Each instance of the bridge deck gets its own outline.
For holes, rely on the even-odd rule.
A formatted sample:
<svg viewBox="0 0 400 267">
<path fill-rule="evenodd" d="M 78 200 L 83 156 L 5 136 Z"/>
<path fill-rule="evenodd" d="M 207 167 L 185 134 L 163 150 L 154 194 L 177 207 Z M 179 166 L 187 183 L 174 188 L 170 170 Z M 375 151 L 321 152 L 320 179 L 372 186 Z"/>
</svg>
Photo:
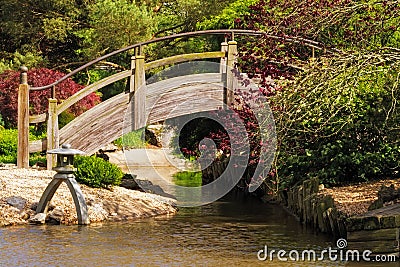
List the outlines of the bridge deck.
<svg viewBox="0 0 400 267">
<path fill-rule="evenodd" d="M 153 83 L 139 89 L 140 90 L 146 90 L 146 116 L 148 124 L 163 121 L 166 119 L 194 113 L 220 109 L 223 105 L 223 86 L 220 73 L 206 73 L 177 77 Z M 75 119 L 70 123 L 60 130 L 60 143 L 70 143 L 73 147 L 84 151 L 88 154 L 92 154 L 100 148 L 104 146 L 126 133 L 130 131 L 129 119 L 132 118 L 133 114 L 130 108 L 129 94 L 122 93 L 99 104 Z"/>
</svg>

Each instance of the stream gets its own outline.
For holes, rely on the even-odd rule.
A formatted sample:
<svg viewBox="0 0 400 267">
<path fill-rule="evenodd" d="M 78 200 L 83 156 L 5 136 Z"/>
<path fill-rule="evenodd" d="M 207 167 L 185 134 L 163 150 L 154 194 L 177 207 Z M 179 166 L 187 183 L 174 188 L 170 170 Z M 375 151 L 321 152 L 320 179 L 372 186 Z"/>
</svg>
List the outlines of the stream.
<svg viewBox="0 0 400 267">
<path fill-rule="evenodd" d="M 261 261 L 257 258 L 257 253 L 264 248 L 289 251 L 311 249 L 318 252 L 333 246 L 335 242 L 329 236 L 315 233 L 301 224 L 280 206 L 262 203 L 254 199 L 234 199 L 225 197 L 219 201 L 203 206 L 191 208 L 181 208 L 176 216 L 164 216 L 120 223 L 108 223 L 85 226 L 75 226 L 53 225 L 8 227 L 0 229 L 0 266 L 398 266 L 397 263 L 378 265 L 354 262 L 350 264 L 345 262 L 325 260 L 326 261 L 292 261 L 282 262 L 275 258 Z"/>
</svg>

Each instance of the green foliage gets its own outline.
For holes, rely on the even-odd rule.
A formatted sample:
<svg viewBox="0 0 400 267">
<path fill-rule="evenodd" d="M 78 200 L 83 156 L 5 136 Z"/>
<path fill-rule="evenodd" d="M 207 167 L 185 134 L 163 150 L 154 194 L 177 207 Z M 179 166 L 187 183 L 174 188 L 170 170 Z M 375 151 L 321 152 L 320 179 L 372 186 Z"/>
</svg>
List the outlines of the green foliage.
<svg viewBox="0 0 400 267">
<path fill-rule="evenodd" d="M 16 164 L 17 160 L 16 155 L 0 155 L 0 163 L 11 163 Z"/>
<path fill-rule="evenodd" d="M 150 12 L 145 5 L 138 5 L 126 0 L 99 0 L 88 6 L 89 13 L 88 20 L 90 27 L 74 32 L 77 36 L 83 39 L 84 48 L 79 51 L 91 58 L 99 56 L 107 51 L 109 52 L 150 38 L 155 26 L 155 22 Z"/>
<path fill-rule="evenodd" d="M 362 53 L 354 54 L 350 57 L 344 55 L 329 59 L 322 59 L 319 64 L 311 65 L 310 69 L 301 75 L 291 84 L 286 84 L 287 89 L 280 93 L 273 99 L 273 103 L 280 103 L 275 114 L 278 124 L 280 141 L 280 152 L 278 161 L 279 176 L 284 177 L 286 185 L 291 185 L 311 177 L 319 177 L 322 182 L 332 185 L 376 179 L 398 177 L 400 169 L 398 161 L 400 154 L 399 125 L 400 119 L 400 109 L 396 104 L 400 98 L 399 81 L 400 62 L 395 61 L 396 54 L 392 54 L 390 50 L 366 54 Z M 382 62 L 380 53 L 386 54 L 386 59 Z"/>
<path fill-rule="evenodd" d="M 3 129 L 5 124 L 1 114 L 0 115 L 0 129 Z"/>
<path fill-rule="evenodd" d="M 176 185 L 180 186 L 191 187 L 198 187 L 202 185 L 202 173 L 200 172 L 182 171 L 184 172 L 180 172 L 173 174 L 173 181 Z"/>
<path fill-rule="evenodd" d="M 145 137 L 144 136 L 145 132 L 145 128 L 143 128 L 138 130 L 130 132 L 126 134 L 114 141 L 114 144 L 122 148 L 122 147 L 127 149 L 132 148 L 142 148 L 146 147 Z"/>
<path fill-rule="evenodd" d="M 75 115 L 72 113 L 68 111 L 63 111 L 58 117 L 58 122 L 60 130 L 62 128 L 70 122 L 75 118 Z"/>
<path fill-rule="evenodd" d="M 37 55 L 31 52 L 27 52 L 27 53 L 23 55 L 21 54 L 17 51 L 11 55 L 9 60 L 2 58 L 0 61 L 0 73 L 2 73 L 7 70 L 17 70 L 23 65 L 27 67 L 29 68 L 27 69 L 38 67 L 43 64 L 44 64 L 44 59 L 39 55 Z"/>
<path fill-rule="evenodd" d="M 226 131 L 218 121 L 204 117 L 190 119 L 194 115 L 187 115 L 185 119 L 181 120 L 187 122 L 185 125 L 175 125 L 177 129 L 180 129 L 180 132 L 175 134 L 171 143 L 174 144 L 178 144 L 178 147 L 173 147 L 175 153 L 179 155 L 183 154 L 186 159 L 192 161 L 200 156 L 199 143 L 205 138 L 212 138 L 212 136 L 210 136 L 210 132 L 214 132 L 217 133 L 222 132 L 227 135 Z M 222 141 L 218 138 L 213 138 L 214 143 L 215 142 L 219 149 Z"/>
<path fill-rule="evenodd" d="M 231 0 L 210 1 L 194 0 L 175 0 L 171 1 L 167 1 L 157 14 L 158 28 L 157 34 L 162 33 L 166 35 L 179 32 L 187 32 L 196 30 L 197 28 L 196 24 L 200 21 L 207 19 L 218 14 L 229 4 L 233 1 Z"/>
<path fill-rule="evenodd" d="M 171 1 L 165 1 L 163 5 L 157 10 L 155 17 L 157 24 L 157 28 L 154 34 L 154 37 L 160 37 L 178 33 L 195 31 L 199 29 L 199 23 L 219 14 L 226 6 L 233 2 L 233 0 L 214 1 L 186 0 L 175 0 Z M 219 50 L 223 37 L 207 36 L 202 37 L 176 39 L 176 40 L 159 43 L 155 43 L 148 46 L 145 52 L 148 59 L 153 60 L 173 55 L 187 53 L 202 52 L 215 50 Z"/>
<path fill-rule="evenodd" d="M 226 6 L 219 14 L 210 17 L 212 18 L 205 19 L 197 23 L 197 28 L 202 30 L 211 29 L 220 29 L 235 28 L 235 21 L 241 20 L 246 15 L 250 15 L 249 6 L 256 4 L 259 0 L 238 0 Z"/>
<path fill-rule="evenodd" d="M 85 18 L 87 1 L 45 0 L 38 1 L 34 0 L 27 0 L 22 3 L 18 1 L 0 0 L 1 11 L 0 22 L 0 38 L 3 40 L 0 43 L 0 49 L 9 53 L 13 53 L 19 51 L 23 54 L 30 52 L 35 53 L 42 52 L 43 58 L 47 58 L 52 65 L 67 60 L 74 60 L 73 50 L 76 45 L 78 40 L 72 35 L 72 31 L 81 28 L 85 22 Z"/>
<path fill-rule="evenodd" d="M 65 41 L 68 36 L 69 33 L 72 32 L 73 28 L 74 28 L 74 24 L 71 18 L 67 17 L 57 17 L 53 18 L 44 18 L 42 22 L 43 23 L 44 35 L 50 40 L 52 40 Z"/>
<path fill-rule="evenodd" d="M 14 129 L 2 129 L 4 130 L 0 130 L 0 155 L 4 155 L 16 157 L 18 142 L 18 131 Z"/>
<path fill-rule="evenodd" d="M 77 169 L 75 173 L 76 178 L 78 182 L 85 184 L 91 187 L 98 188 L 110 188 L 110 186 L 118 186 L 121 182 L 123 175 L 122 171 L 115 165 L 100 158 L 93 156 L 76 156 L 75 159 L 74 165 Z"/>
<path fill-rule="evenodd" d="M 17 159 L 18 137 L 18 131 L 15 129 L 5 129 L 0 127 L 0 162 L 7 163 L 16 163 Z M 38 140 L 44 138 L 44 135 L 35 135 L 33 127 L 31 127 L 30 131 L 30 135 L 29 140 Z M 32 154 L 31 156 L 34 162 L 39 161 L 40 156 L 37 154 Z"/>
<path fill-rule="evenodd" d="M 41 165 L 45 166 L 47 164 L 47 160 L 46 155 L 43 155 L 39 153 L 32 153 L 34 154 L 30 154 L 29 162 L 30 166 L 36 165 L 37 163 L 41 163 Z"/>
</svg>

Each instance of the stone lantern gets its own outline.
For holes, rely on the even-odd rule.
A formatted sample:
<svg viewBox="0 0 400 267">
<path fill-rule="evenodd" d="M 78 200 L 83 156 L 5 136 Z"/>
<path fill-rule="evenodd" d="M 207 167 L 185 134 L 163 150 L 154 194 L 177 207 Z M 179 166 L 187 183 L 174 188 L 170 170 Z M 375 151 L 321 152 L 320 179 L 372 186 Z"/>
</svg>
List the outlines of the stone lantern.
<svg viewBox="0 0 400 267">
<path fill-rule="evenodd" d="M 58 173 L 56 173 L 44 192 L 39 202 L 36 212 L 39 213 L 46 213 L 50 202 L 54 194 L 63 181 L 66 183 L 73 197 L 76 209 L 78 220 L 78 224 L 84 225 L 89 224 L 89 220 L 87 210 L 87 206 L 82 192 L 78 184 L 75 179 L 74 172 L 76 170 L 73 165 L 75 155 L 81 155 L 85 154 L 84 152 L 76 149 L 71 149 L 71 145 L 67 144 L 63 144 L 60 148 L 51 150 L 46 153 L 53 154 L 57 155 L 57 165 L 53 169 Z"/>
</svg>

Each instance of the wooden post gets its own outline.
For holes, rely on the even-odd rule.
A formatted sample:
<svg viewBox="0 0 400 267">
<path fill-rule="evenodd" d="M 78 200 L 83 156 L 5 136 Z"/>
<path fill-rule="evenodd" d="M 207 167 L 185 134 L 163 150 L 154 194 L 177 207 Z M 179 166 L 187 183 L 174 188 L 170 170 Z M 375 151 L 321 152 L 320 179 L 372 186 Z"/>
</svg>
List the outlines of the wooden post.
<svg viewBox="0 0 400 267">
<path fill-rule="evenodd" d="M 220 73 L 222 73 L 223 78 L 222 76 L 223 81 L 226 81 L 226 77 L 223 77 L 226 75 L 227 57 L 225 56 L 226 57 L 222 57 L 220 61 Z M 228 44 L 226 41 L 221 43 L 221 52 L 225 52 L 225 54 L 228 50 Z"/>
<path fill-rule="evenodd" d="M 20 83 L 18 91 L 18 137 L 17 160 L 17 168 L 29 168 L 29 86 L 27 80 L 27 73 L 28 69 L 24 66 L 21 67 Z"/>
<path fill-rule="evenodd" d="M 227 66 L 227 79 L 226 86 L 227 88 L 225 96 L 225 104 L 229 107 L 231 107 L 234 102 L 234 90 L 233 92 L 235 85 L 235 75 L 232 71 L 235 67 L 237 55 L 237 42 L 235 41 L 229 41 L 228 44 Z"/>
<path fill-rule="evenodd" d="M 146 126 L 146 94 L 144 86 L 145 84 L 145 57 L 141 55 L 136 55 L 138 56 L 133 57 L 134 62 L 132 62 L 132 67 L 134 64 L 134 69 L 133 74 L 134 78 L 131 81 L 131 91 L 130 89 L 131 97 L 131 106 L 132 110 L 133 118 L 132 130 L 136 130 L 142 128 Z"/>
<path fill-rule="evenodd" d="M 47 151 L 58 148 L 59 146 L 58 120 L 57 109 L 57 99 L 51 98 L 47 101 L 49 101 L 48 113 L 47 132 Z M 53 167 L 56 166 L 56 155 L 51 154 L 47 154 L 47 169 L 51 171 Z"/>
</svg>

